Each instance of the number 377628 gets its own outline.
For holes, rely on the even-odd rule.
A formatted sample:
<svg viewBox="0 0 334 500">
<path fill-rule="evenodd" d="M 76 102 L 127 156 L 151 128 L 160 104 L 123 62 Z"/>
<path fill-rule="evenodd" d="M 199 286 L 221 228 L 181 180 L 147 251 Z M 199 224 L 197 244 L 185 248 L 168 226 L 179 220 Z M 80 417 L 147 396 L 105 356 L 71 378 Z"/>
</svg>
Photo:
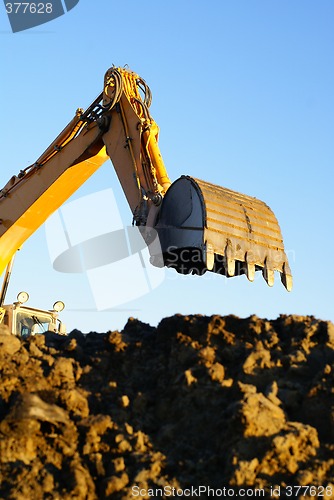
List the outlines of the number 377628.
<svg viewBox="0 0 334 500">
<path fill-rule="evenodd" d="M 40 3 L 20 2 L 6 2 L 6 8 L 7 14 L 52 14 L 52 3 L 48 2 L 49 3 L 38 2 Z"/>
</svg>

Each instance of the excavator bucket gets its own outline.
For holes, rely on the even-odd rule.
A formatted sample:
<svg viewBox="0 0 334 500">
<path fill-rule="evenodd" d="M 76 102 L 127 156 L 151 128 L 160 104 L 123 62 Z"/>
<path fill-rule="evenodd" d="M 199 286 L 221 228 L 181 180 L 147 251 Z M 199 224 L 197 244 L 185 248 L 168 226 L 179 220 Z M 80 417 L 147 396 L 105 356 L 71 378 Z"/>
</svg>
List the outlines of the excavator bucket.
<svg viewBox="0 0 334 500">
<path fill-rule="evenodd" d="M 245 274 L 250 281 L 254 280 L 256 271 L 262 271 L 263 276 L 270 287 L 274 284 L 274 271 L 281 273 L 281 281 L 289 292 L 292 288 L 292 276 L 284 249 L 281 232 L 276 218 L 270 208 L 263 202 L 255 198 L 187 176 L 182 176 L 170 186 L 163 200 L 155 227 L 159 237 L 163 264 L 157 255 L 151 259 L 153 265 L 164 265 L 175 269 L 181 273 L 202 274 L 208 270 L 229 277 Z"/>
</svg>

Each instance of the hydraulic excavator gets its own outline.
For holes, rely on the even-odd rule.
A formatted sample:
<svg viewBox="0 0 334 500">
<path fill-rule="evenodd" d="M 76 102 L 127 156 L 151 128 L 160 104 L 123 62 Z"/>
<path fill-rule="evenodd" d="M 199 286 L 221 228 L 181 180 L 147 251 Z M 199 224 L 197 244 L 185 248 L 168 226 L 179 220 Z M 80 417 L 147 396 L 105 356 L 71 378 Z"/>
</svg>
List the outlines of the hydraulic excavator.
<svg viewBox="0 0 334 500">
<path fill-rule="evenodd" d="M 131 210 L 134 224 L 138 227 L 150 251 L 152 265 L 172 267 L 181 273 L 202 273 L 208 271 L 231 277 L 243 274 L 252 282 L 257 271 L 261 272 L 269 286 L 274 285 L 274 272 L 279 271 L 282 282 L 289 292 L 292 287 L 292 277 L 278 222 L 270 208 L 261 200 L 188 176 L 182 176 L 172 183 L 168 176 L 158 144 L 159 128 L 149 112 L 152 99 L 150 88 L 140 76 L 126 68 L 112 67 L 105 73 L 103 91 L 86 110 L 78 109 L 74 117 L 34 164 L 23 169 L 11 178 L 0 192 L 0 274 L 7 268 L 0 299 L 3 323 L 15 325 L 8 306 L 3 306 L 13 257 L 22 244 L 110 157 Z M 160 245 L 151 244 L 155 238 Z M 13 326 L 12 332 L 21 335 Z"/>
</svg>

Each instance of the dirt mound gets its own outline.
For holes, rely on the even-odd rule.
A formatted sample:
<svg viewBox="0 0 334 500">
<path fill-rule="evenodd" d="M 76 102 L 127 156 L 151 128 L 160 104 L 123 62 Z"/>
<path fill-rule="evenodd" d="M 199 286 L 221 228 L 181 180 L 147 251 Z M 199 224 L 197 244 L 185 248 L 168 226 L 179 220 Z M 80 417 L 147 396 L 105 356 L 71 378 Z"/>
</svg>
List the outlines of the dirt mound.
<svg viewBox="0 0 334 500">
<path fill-rule="evenodd" d="M 253 316 L 243 320 L 233 316 L 176 316 L 162 320 L 157 329 L 131 318 L 122 332 L 92 333 L 86 335 L 74 330 L 67 338 L 48 334 L 24 340 L 0 333 L 0 497 L 8 499 L 101 499 L 166 498 L 172 496 L 208 497 L 213 496 L 261 496 L 267 498 L 334 498 L 334 400 L 333 396 L 334 324 L 310 317 L 286 316 L 270 321 Z"/>
</svg>

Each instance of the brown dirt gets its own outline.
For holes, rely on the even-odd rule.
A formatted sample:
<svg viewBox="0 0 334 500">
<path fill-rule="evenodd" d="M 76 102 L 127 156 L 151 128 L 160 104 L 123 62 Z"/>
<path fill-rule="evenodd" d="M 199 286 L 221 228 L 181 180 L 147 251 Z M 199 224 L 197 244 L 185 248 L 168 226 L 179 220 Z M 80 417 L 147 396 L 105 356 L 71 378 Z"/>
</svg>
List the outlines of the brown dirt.
<svg viewBox="0 0 334 500">
<path fill-rule="evenodd" d="M 273 488 L 281 487 L 280 498 L 334 498 L 334 407 L 334 324 L 310 317 L 286 316 L 270 321 L 253 316 L 243 319 L 232 316 L 177 316 L 163 319 L 156 329 L 131 318 L 122 332 L 92 333 L 86 335 L 74 330 L 67 338 L 48 334 L 24 340 L 0 333 L 0 497 L 8 499 L 123 499 L 168 497 L 172 490 L 196 498 L 199 486 L 215 489 L 229 488 L 225 496 L 237 495 L 241 488 L 250 492 L 262 488 L 264 498 L 274 498 Z M 201 490 L 202 498 L 213 496 L 212 492 Z M 308 488 L 297 491 L 300 485 Z"/>
</svg>

